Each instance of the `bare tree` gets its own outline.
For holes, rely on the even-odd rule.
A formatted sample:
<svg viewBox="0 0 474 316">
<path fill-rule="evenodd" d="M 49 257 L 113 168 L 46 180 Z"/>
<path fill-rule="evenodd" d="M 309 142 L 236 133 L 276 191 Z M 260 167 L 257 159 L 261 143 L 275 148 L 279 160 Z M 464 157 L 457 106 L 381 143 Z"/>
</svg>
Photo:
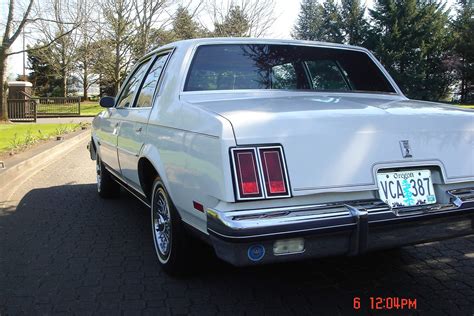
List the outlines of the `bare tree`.
<svg viewBox="0 0 474 316">
<path fill-rule="evenodd" d="M 43 60 L 48 63 L 62 80 L 61 87 L 61 95 L 67 97 L 67 81 L 71 74 L 74 70 L 76 65 L 77 51 L 79 47 L 81 39 L 81 35 L 77 27 L 81 25 L 83 18 L 85 1 L 79 0 L 49 0 L 41 2 L 41 8 L 45 17 L 36 22 L 39 29 L 41 29 L 43 35 L 39 42 L 44 45 L 51 43 L 47 48 L 40 50 L 40 54 Z M 64 34 L 68 31 L 68 34 L 56 40 L 53 40 L 60 34 Z"/>
<path fill-rule="evenodd" d="M 144 54 L 150 49 L 150 45 L 153 25 L 157 29 L 162 29 L 170 20 L 171 16 L 167 13 L 166 9 L 169 4 L 170 0 L 134 0 L 135 13 L 138 24 L 137 25 L 137 31 L 139 35 L 136 39 L 135 53 L 138 57 Z M 154 25 L 159 24 L 158 28 Z"/>
<path fill-rule="evenodd" d="M 132 60 L 131 49 L 132 51 L 134 37 L 136 33 L 133 26 L 134 18 L 134 4 L 132 0 L 103 0 L 101 5 L 104 21 L 100 22 L 103 38 L 102 42 L 108 46 L 108 49 L 112 51 L 111 57 L 102 61 L 103 72 L 111 75 L 114 87 L 114 93 L 118 92 L 122 78 L 127 71 Z"/>
<path fill-rule="evenodd" d="M 83 88 L 83 97 L 86 101 L 88 97 L 88 91 L 91 86 L 98 81 L 99 76 L 94 71 L 94 65 L 99 62 L 101 54 L 101 41 L 99 40 L 100 30 L 92 13 L 97 11 L 98 7 L 96 2 L 84 0 L 83 11 L 83 18 L 82 23 L 79 29 L 80 37 L 81 41 L 79 46 L 76 51 L 76 66 L 79 76 L 78 76 Z"/>
<path fill-rule="evenodd" d="M 8 89 L 6 80 L 7 74 L 7 57 L 12 54 L 11 47 L 22 31 L 27 21 L 32 9 L 33 4 L 33 0 L 30 0 L 18 23 L 14 23 L 15 11 L 15 0 L 9 0 L 8 5 L 8 11 L 7 18 L 2 39 L 2 45 L 0 48 L 0 98 L 1 102 L 0 111 L 0 121 L 8 121 L 7 92 Z"/>
<path fill-rule="evenodd" d="M 276 4 L 275 0 L 229 0 L 225 1 L 213 0 L 208 0 L 207 4 L 208 10 L 206 11 L 210 12 L 213 25 L 219 25 L 223 24 L 232 9 L 238 8 L 246 18 L 248 25 L 248 30 L 246 36 L 253 37 L 259 37 L 267 35 L 268 31 L 274 22 L 276 18 L 274 14 Z"/>
</svg>

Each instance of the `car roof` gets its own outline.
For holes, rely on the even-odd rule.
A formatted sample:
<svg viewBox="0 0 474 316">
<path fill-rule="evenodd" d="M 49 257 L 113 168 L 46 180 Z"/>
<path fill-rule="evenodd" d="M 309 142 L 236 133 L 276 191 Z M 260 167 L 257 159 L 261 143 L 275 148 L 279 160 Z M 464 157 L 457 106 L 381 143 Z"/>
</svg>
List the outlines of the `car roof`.
<svg viewBox="0 0 474 316">
<path fill-rule="evenodd" d="M 258 38 L 240 37 L 217 37 L 215 38 L 200 38 L 177 41 L 159 47 L 151 51 L 146 55 L 151 55 L 159 51 L 179 47 L 187 48 L 202 45 L 231 44 L 270 44 L 310 46 L 321 47 L 327 47 L 347 49 L 369 52 L 368 50 L 362 47 L 350 45 L 325 42 L 303 40 L 283 39 Z"/>
</svg>

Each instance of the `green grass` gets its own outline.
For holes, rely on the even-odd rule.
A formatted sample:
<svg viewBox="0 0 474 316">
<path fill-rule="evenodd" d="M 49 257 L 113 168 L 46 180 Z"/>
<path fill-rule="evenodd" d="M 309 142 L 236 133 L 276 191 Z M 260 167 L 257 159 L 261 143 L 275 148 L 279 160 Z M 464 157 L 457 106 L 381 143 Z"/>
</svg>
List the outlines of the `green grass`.
<svg viewBox="0 0 474 316">
<path fill-rule="evenodd" d="M 75 124 L 71 123 L 65 124 L 36 124 L 0 124 L 0 152 L 19 151 L 41 140 L 45 140 L 51 137 L 68 133 L 80 128 L 81 124 Z"/>
<path fill-rule="evenodd" d="M 105 109 L 101 107 L 98 102 L 90 101 L 84 101 L 86 102 L 81 102 L 81 116 L 88 115 L 96 115 Z"/>
<path fill-rule="evenodd" d="M 75 107 L 67 106 L 63 104 L 48 103 L 50 104 L 38 104 L 37 109 L 38 113 L 45 113 L 48 111 L 56 111 L 65 115 L 76 113 L 77 107 L 77 102 Z M 80 107 L 81 111 L 81 116 L 85 116 L 96 115 L 105 109 L 98 104 L 100 103 L 93 101 L 86 101 L 81 103 Z M 56 110 L 51 110 L 52 107 Z"/>
<path fill-rule="evenodd" d="M 474 105 L 470 105 L 467 104 L 463 105 L 458 105 L 462 107 L 474 109 Z"/>
</svg>

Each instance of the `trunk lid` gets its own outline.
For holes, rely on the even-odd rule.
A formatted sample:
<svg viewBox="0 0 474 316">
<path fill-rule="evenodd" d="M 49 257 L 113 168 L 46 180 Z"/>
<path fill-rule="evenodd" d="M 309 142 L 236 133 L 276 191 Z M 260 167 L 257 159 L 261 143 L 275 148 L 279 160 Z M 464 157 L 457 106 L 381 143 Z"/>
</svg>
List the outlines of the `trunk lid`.
<svg viewBox="0 0 474 316">
<path fill-rule="evenodd" d="M 267 94 L 261 97 L 255 94 L 244 96 L 226 95 L 191 98 L 187 97 L 187 101 L 203 107 L 224 117 L 231 122 L 238 145 L 281 144 L 284 148 L 291 185 L 294 192 L 307 190 L 326 191 L 358 189 L 362 186 L 374 188 L 376 171 L 387 166 L 399 165 L 408 167 L 435 164 L 441 168 L 448 183 L 474 178 L 474 111 L 436 103 L 408 100 L 401 96 L 366 94 L 335 94 L 299 93 L 271 96 Z M 401 144 L 401 140 L 408 140 L 411 148 L 412 158 L 403 158 Z"/>
</svg>

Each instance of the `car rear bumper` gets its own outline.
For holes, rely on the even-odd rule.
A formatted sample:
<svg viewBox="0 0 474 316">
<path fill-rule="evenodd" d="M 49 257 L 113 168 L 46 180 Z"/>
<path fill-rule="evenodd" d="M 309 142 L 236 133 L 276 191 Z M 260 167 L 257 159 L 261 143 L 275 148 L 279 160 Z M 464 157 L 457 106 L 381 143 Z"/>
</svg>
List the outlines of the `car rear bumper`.
<svg viewBox="0 0 474 316">
<path fill-rule="evenodd" d="M 356 255 L 368 251 L 445 239 L 474 233 L 474 188 L 446 191 L 451 198 L 451 202 L 447 204 L 438 204 L 429 206 L 392 209 L 380 200 L 369 200 L 291 207 L 224 212 L 214 209 L 207 209 L 208 231 L 213 245 L 219 257 L 235 265 L 248 265 L 336 255 Z M 295 239 L 304 240 L 304 251 L 284 254 L 274 254 L 275 241 Z M 263 249 L 264 255 L 257 260 L 250 258 L 249 250 L 255 246 Z"/>
</svg>

